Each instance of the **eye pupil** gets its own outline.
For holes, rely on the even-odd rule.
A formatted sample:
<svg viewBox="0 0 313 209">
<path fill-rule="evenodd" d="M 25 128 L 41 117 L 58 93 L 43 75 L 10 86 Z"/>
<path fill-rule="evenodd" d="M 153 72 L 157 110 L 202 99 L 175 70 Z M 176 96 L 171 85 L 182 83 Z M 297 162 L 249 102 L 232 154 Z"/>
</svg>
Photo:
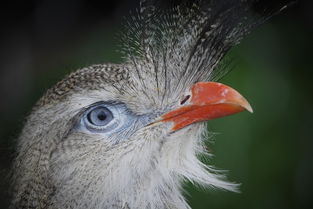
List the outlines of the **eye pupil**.
<svg viewBox="0 0 313 209">
<path fill-rule="evenodd" d="M 107 117 L 105 113 L 105 111 L 104 113 L 103 111 L 98 114 L 98 119 L 101 121 L 105 120 Z"/>
</svg>

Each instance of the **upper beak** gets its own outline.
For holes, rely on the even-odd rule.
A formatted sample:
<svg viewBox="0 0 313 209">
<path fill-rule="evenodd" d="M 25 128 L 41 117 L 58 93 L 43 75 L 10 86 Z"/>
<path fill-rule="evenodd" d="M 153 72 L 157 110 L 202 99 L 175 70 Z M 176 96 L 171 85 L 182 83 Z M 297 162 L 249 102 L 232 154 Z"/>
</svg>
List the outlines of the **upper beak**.
<svg viewBox="0 0 313 209">
<path fill-rule="evenodd" d="M 191 87 L 190 95 L 187 95 L 181 102 L 182 106 L 176 109 L 166 113 L 162 115 L 158 122 L 173 122 L 172 131 L 175 131 L 193 123 L 201 121 L 205 121 L 221 117 L 230 115 L 247 110 L 252 113 L 253 111 L 250 105 L 245 98 L 241 95 L 235 90 L 223 84 L 214 82 L 198 82 Z"/>
</svg>

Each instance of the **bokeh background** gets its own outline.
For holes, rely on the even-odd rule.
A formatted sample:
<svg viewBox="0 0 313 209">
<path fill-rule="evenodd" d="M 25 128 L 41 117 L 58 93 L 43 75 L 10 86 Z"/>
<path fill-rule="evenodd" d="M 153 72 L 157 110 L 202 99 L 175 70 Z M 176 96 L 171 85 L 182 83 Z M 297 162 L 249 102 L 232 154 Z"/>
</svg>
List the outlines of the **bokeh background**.
<svg viewBox="0 0 313 209">
<path fill-rule="evenodd" d="M 186 196 L 193 209 L 306 209 L 313 208 L 313 121 L 313 39 L 313 9 L 311 0 L 301 0 L 295 5 L 276 16 L 253 32 L 237 47 L 229 52 L 238 59 L 238 66 L 220 81 L 240 91 L 250 102 L 254 109 L 254 114 L 244 113 L 208 122 L 209 129 L 216 133 L 213 140 L 208 141 L 208 147 L 215 157 L 208 161 L 218 168 L 229 170 L 226 174 L 231 181 L 241 183 L 241 194 L 215 190 L 207 190 L 186 184 Z M 0 208 L 7 208 L 10 198 L 8 192 L 9 179 L 7 178 L 14 155 L 15 141 L 32 106 L 46 90 L 68 73 L 82 67 L 97 63 L 112 62 L 121 62 L 120 54 L 116 51 L 118 43 L 117 33 L 122 23 L 122 17 L 126 15 L 138 5 L 138 0 L 93 1 L 81 0 L 38 0 L 20 1 L 15 0 L 1 4 L 0 65 Z M 264 1 L 264 5 L 276 1 Z"/>
</svg>

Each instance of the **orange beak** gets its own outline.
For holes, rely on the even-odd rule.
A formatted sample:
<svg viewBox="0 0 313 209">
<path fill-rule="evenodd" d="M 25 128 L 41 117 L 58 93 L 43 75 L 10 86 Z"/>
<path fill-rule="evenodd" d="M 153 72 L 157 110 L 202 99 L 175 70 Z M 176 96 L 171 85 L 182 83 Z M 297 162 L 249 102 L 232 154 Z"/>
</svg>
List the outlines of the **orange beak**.
<svg viewBox="0 0 313 209">
<path fill-rule="evenodd" d="M 173 122 L 172 132 L 178 130 L 186 126 L 196 122 L 205 121 L 226 116 L 230 115 L 247 110 L 252 113 L 253 111 L 250 105 L 244 97 L 240 95 L 237 91 L 225 85 L 219 83 L 213 82 L 198 82 L 191 87 L 191 94 L 189 95 L 181 102 L 182 106 L 172 111 L 165 113 L 158 122 Z"/>
</svg>

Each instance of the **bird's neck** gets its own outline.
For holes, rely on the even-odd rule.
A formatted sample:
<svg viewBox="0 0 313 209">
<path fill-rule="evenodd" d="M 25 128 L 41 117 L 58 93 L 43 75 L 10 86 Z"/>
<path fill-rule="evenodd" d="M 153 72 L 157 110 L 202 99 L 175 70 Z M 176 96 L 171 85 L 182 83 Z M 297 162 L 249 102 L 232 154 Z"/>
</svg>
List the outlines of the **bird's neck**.
<svg viewBox="0 0 313 209">
<path fill-rule="evenodd" d="M 196 157 L 196 152 L 195 143 L 188 134 L 193 135 L 195 133 L 185 133 L 166 140 L 150 140 L 143 144 L 136 146 L 128 144 L 121 148 L 124 152 L 114 152 L 114 158 L 120 160 L 114 161 L 108 157 L 98 158 L 100 153 L 106 152 L 99 147 L 98 151 L 88 152 L 92 156 L 96 156 L 97 158 L 90 157 L 88 161 L 66 158 L 62 149 L 56 149 L 52 157 L 51 162 L 56 162 L 59 164 L 50 166 L 45 170 L 31 169 L 29 174 L 19 181 L 24 182 L 26 181 L 31 183 L 31 187 L 25 187 L 25 191 L 20 188 L 16 200 L 18 205 L 27 206 L 34 203 L 34 195 L 36 202 L 38 199 L 37 205 L 45 205 L 47 209 L 64 208 L 87 209 L 101 209 L 105 208 L 120 209 L 132 209 L 137 208 L 150 209 L 154 208 L 167 209 L 188 209 L 189 207 L 185 201 L 181 193 L 181 186 L 182 178 L 194 179 L 206 184 L 205 179 L 210 179 L 212 177 L 208 176 Z M 38 166 L 38 159 L 33 159 L 31 168 Z M 27 191 L 29 202 L 22 202 Z M 48 194 L 43 198 L 37 198 L 42 196 L 42 194 Z M 219 182 L 214 177 L 211 181 Z M 50 185 L 44 186 L 48 181 Z M 37 185 L 41 187 L 33 187 Z"/>
<path fill-rule="evenodd" d="M 122 208 L 128 209 L 143 208 L 143 209 L 154 208 L 186 209 L 189 208 L 184 199 L 181 193 L 181 179 L 177 173 L 173 168 L 178 162 L 170 160 L 179 158 L 173 155 L 169 155 L 168 151 L 163 149 L 163 147 L 169 147 L 161 144 L 156 144 L 149 142 L 150 144 L 144 146 L 142 150 L 137 150 L 136 155 L 132 155 L 130 151 L 128 156 L 125 154 L 121 156 L 118 164 L 111 165 L 107 165 L 102 172 L 96 173 L 101 169 L 91 170 L 86 170 L 84 174 L 71 179 L 71 176 L 67 176 L 67 173 L 59 173 L 55 170 L 55 177 L 52 181 L 56 182 L 57 187 L 51 201 L 58 208 L 68 208 L 72 207 L 79 209 Z M 171 153 L 177 155 L 173 151 Z"/>
</svg>

